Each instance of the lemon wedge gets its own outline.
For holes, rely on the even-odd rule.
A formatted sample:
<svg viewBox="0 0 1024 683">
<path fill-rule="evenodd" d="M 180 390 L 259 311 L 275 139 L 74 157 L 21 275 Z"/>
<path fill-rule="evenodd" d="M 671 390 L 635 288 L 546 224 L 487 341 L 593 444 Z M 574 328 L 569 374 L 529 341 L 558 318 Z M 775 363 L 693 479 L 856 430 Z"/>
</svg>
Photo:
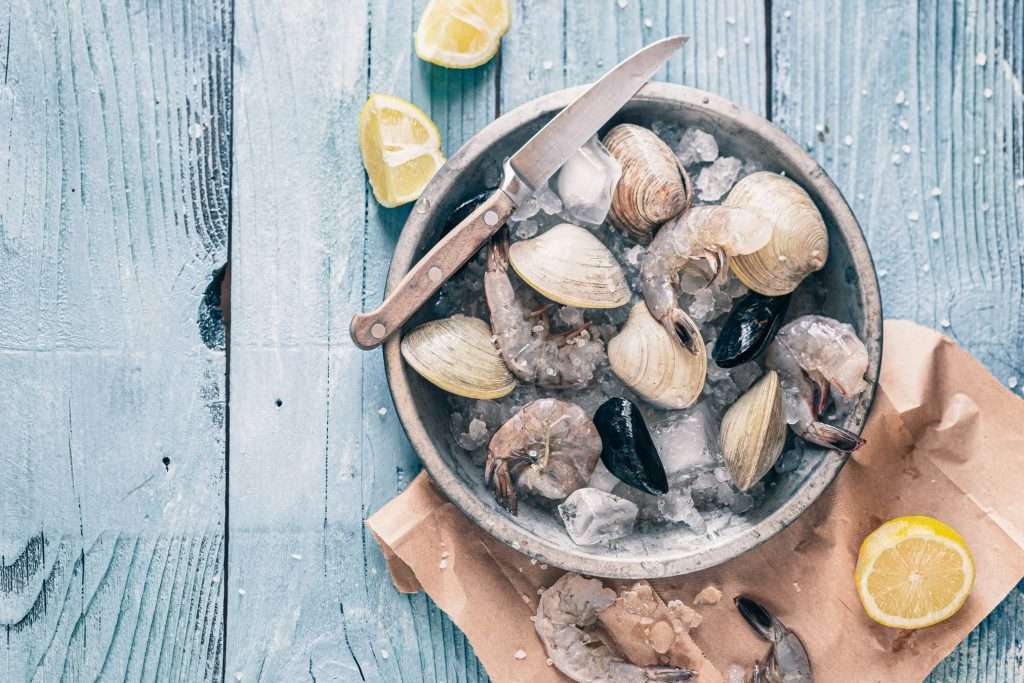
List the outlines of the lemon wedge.
<svg viewBox="0 0 1024 683">
<path fill-rule="evenodd" d="M 371 94 L 361 111 L 359 123 L 359 139 L 363 161 L 376 199 L 384 207 L 394 207 L 417 199 L 429 181 L 446 160 L 440 149 L 441 141 L 438 128 L 426 113 L 412 103 L 391 95 Z"/>
<path fill-rule="evenodd" d="M 925 516 L 906 516 L 888 521 L 866 537 L 861 546 L 854 577 L 860 600 L 869 617 L 882 625 L 903 629 L 917 629 L 933 625 L 949 618 L 961 608 L 971 591 L 975 577 L 974 561 L 964 539 L 953 529 L 939 520 Z"/>
<path fill-rule="evenodd" d="M 500 40 L 507 30 L 512 19 L 508 0 L 430 0 L 423 12 L 415 36 L 415 48 L 419 58 L 443 67 L 465 69 L 479 66 L 490 60 L 497 52 L 500 46 Z"/>
</svg>

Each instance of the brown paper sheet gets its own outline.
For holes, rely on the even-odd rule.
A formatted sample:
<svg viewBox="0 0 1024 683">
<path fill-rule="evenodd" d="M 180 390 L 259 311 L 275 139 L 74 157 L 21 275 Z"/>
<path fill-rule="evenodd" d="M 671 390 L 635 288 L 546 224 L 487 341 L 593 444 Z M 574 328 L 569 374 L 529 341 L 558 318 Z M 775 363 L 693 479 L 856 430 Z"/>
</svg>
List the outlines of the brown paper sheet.
<svg viewBox="0 0 1024 683">
<path fill-rule="evenodd" d="M 759 547 L 719 567 L 696 574 L 653 582 L 663 600 L 680 599 L 689 604 L 704 587 L 714 584 L 725 593 L 718 605 L 699 608 L 705 621 L 690 635 L 723 673 L 733 663 L 748 666 L 767 651 L 737 614 L 731 600 L 738 592 L 756 596 L 801 636 L 811 656 L 816 681 L 900 682 L 920 680 L 1007 595 L 1024 574 L 1024 434 L 1024 402 L 1006 389 L 963 349 L 936 332 L 905 321 L 888 321 L 885 326 L 885 351 L 876 401 L 864 434 L 868 444 L 853 456 L 832 486 L 794 524 Z M 407 592 L 425 590 L 466 634 L 494 682 L 563 682 L 568 680 L 549 666 L 530 619 L 537 605 L 537 590 L 554 582 L 562 572 L 536 563 L 489 537 L 435 491 L 424 473 L 409 488 L 367 521 L 386 555 L 397 588 Z M 874 624 L 863 613 L 851 579 L 861 539 L 886 519 L 907 514 L 929 514 L 949 523 L 967 539 L 977 562 L 977 582 L 963 610 L 945 623 L 915 632 L 893 630 Z M 514 658 L 519 648 L 527 654 L 524 660 Z"/>
</svg>

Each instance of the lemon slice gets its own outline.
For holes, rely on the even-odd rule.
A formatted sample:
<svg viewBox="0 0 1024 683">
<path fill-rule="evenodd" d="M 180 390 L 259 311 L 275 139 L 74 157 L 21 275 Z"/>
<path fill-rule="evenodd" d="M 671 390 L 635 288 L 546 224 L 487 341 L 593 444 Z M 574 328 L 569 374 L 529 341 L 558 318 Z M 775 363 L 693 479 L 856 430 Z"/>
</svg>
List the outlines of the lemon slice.
<svg viewBox="0 0 1024 683">
<path fill-rule="evenodd" d="M 486 63 L 498 52 L 501 38 L 509 27 L 511 16 L 508 0 L 430 0 L 422 15 L 416 32 L 415 41 L 416 52 L 420 59 L 448 68 L 472 68 Z"/>
<path fill-rule="evenodd" d="M 440 134 L 437 127 L 427 114 L 413 104 L 400 98 L 381 94 L 371 94 L 361 111 L 359 125 L 359 139 L 363 161 L 376 199 L 384 207 L 394 207 L 417 199 L 429 181 L 446 160 L 440 149 Z"/>
<path fill-rule="evenodd" d="M 856 586 L 864 609 L 871 619 L 886 626 L 903 629 L 915 629 L 930 626 L 949 618 L 961 608 L 972 589 L 975 577 L 975 569 L 972 556 L 962 537 L 949 526 L 933 518 L 924 516 L 909 516 L 892 519 L 867 536 L 861 546 L 855 573 Z"/>
</svg>

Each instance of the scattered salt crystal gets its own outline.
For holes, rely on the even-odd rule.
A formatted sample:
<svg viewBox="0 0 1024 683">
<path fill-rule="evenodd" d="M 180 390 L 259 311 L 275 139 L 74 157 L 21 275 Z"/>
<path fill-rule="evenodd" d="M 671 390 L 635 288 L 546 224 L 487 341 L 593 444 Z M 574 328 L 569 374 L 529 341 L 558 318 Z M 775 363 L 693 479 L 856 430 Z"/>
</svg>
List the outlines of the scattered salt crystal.
<svg viewBox="0 0 1024 683">
<path fill-rule="evenodd" d="M 446 559 L 442 559 L 439 563 L 439 569 L 444 570 L 448 567 L 448 560 Z"/>
<path fill-rule="evenodd" d="M 1024 188 L 1024 177 L 1022 177 L 1017 179 L 1015 183 L 1016 187 L 1020 188 Z"/>
<path fill-rule="evenodd" d="M 792 16 L 792 12 L 789 10 L 785 10 L 783 14 L 784 18 L 788 19 Z"/>
<path fill-rule="evenodd" d="M 887 273 L 888 272 L 884 269 L 879 269 L 878 272 L 878 277 L 882 278 L 886 277 Z"/>
<path fill-rule="evenodd" d="M 930 271 L 930 265 L 926 263 L 922 265 L 922 271 L 926 273 Z"/>
<path fill-rule="evenodd" d="M 744 36 L 743 38 L 743 42 L 746 46 L 747 45 L 751 44 L 751 40 L 750 36 Z"/>
<path fill-rule="evenodd" d="M 801 592 L 801 588 L 798 582 L 793 582 L 793 586 L 796 592 L 799 593 Z"/>
<path fill-rule="evenodd" d="M 653 20 L 649 17 L 644 19 L 644 26 L 647 28 L 652 28 L 653 26 Z"/>
<path fill-rule="evenodd" d="M 861 95 L 863 96 L 867 96 L 869 93 L 869 91 L 865 88 L 864 87 L 861 91 Z"/>
<path fill-rule="evenodd" d="M 905 119 L 900 119 L 899 121 L 899 125 L 901 129 L 905 130 L 909 130 L 909 122 Z"/>
<path fill-rule="evenodd" d="M 442 551 L 441 556 L 442 559 L 445 559 L 449 557 L 449 552 L 447 551 Z"/>
<path fill-rule="evenodd" d="M 947 319 L 941 319 L 939 322 L 940 326 L 944 328 L 949 328 L 951 324 L 949 320 Z"/>
<path fill-rule="evenodd" d="M 545 60 L 542 62 L 542 66 L 544 70 L 551 70 L 553 67 L 553 62 L 550 60 Z"/>
<path fill-rule="evenodd" d="M 989 99 L 993 97 L 993 90 L 990 88 L 985 88 L 983 91 L 983 96 L 987 99 Z"/>
<path fill-rule="evenodd" d="M 941 188 L 940 188 L 936 186 L 931 189 L 929 193 L 931 197 L 938 197 L 942 194 Z"/>
<path fill-rule="evenodd" d="M 709 585 L 700 591 L 695 597 L 693 602 L 694 606 L 713 605 L 717 604 L 720 600 L 722 596 L 722 591 L 715 586 Z"/>
<path fill-rule="evenodd" d="M 920 216 L 917 211 L 912 211 L 907 213 L 907 219 L 913 222 L 919 221 Z"/>
<path fill-rule="evenodd" d="M 216 584 L 220 582 L 220 575 L 216 575 L 211 578 L 211 582 L 212 584 Z"/>
<path fill-rule="evenodd" d="M 382 407 L 377 410 L 379 417 L 384 417 L 386 416 L 388 411 L 386 407 Z"/>
<path fill-rule="evenodd" d="M 243 673 L 241 671 L 234 673 L 234 676 L 235 680 L 239 681 L 243 680 Z"/>
<path fill-rule="evenodd" d="M 513 657 L 517 660 L 524 660 L 527 656 L 526 652 L 520 648 L 514 653 Z M 620 0 L 620 5 L 623 1 L 625 0 Z"/>
<path fill-rule="evenodd" d="M 853 136 L 848 134 L 849 135 L 844 136 L 843 141 L 844 145 L 850 146 L 853 144 L 854 140 Z"/>
<path fill-rule="evenodd" d="M 857 193 L 856 197 L 858 198 L 856 199 L 863 201 L 865 198 L 866 197 L 864 193 Z"/>
<path fill-rule="evenodd" d="M 390 656 L 388 651 L 386 649 L 382 649 L 381 651 L 381 655 L 382 659 L 387 660 Z"/>
<path fill-rule="evenodd" d="M 247 595 L 245 589 L 240 588 L 239 590 L 238 588 L 238 594 L 241 596 Z"/>
<path fill-rule="evenodd" d="M 1010 376 L 1007 380 L 1007 385 L 1011 388 L 1015 388 L 1018 384 L 1018 380 L 1017 376 Z"/>
<path fill-rule="evenodd" d="M 906 96 L 904 90 L 899 90 L 895 97 L 895 103 L 900 105 L 904 104 L 906 100 Z"/>
<path fill-rule="evenodd" d="M 297 553 L 293 553 L 289 556 L 294 560 L 298 560 L 297 561 L 302 559 L 302 555 Z"/>
<path fill-rule="evenodd" d="M 891 162 L 895 165 L 900 165 L 902 161 L 902 155 L 898 153 L 894 153 L 891 157 Z"/>
<path fill-rule="evenodd" d="M 197 122 L 193 122 L 189 127 L 188 131 L 191 138 L 196 139 L 200 138 L 203 135 L 204 129 L 203 125 Z"/>
<path fill-rule="evenodd" d="M 983 160 L 981 156 L 975 156 L 973 160 L 974 164 L 977 165 L 981 165 Z"/>
<path fill-rule="evenodd" d="M 726 50 L 723 48 L 719 48 L 716 52 L 716 57 L 720 60 L 724 59 L 726 56 Z"/>
<path fill-rule="evenodd" d="M 908 144 L 903 144 L 901 148 L 902 152 L 909 155 L 912 150 L 911 146 Z"/>
<path fill-rule="evenodd" d="M 617 4 L 620 9 L 625 9 L 628 5 L 628 0 L 617 0 Z"/>
<path fill-rule="evenodd" d="M 553 666 L 553 660 L 549 659 L 551 658 L 546 658 L 545 662 L 548 667 Z"/>
<path fill-rule="evenodd" d="M 815 130 L 820 133 L 824 132 L 825 128 L 824 124 L 818 122 L 815 126 Z"/>
<path fill-rule="evenodd" d="M 736 21 L 735 17 L 729 16 L 725 18 L 725 20 L 727 24 L 731 25 L 735 25 Z"/>
<path fill-rule="evenodd" d="M 987 62 L 987 55 L 983 52 L 977 53 L 975 61 L 978 66 L 985 66 Z"/>
<path fill-rule="evenodd" d="M 522 596 L 521 594 L 521 598 L 524 602 L 525 603 L 529 605 L 530 603 L 530 597 L 527 595 L 523 594 Z"/>
<path fill-rule="evenodd" d="M 940 239 L 940 235 L 939 231 L 931 231 L 930 236 L 933 241 L 937 241 Z"/>
</svg>

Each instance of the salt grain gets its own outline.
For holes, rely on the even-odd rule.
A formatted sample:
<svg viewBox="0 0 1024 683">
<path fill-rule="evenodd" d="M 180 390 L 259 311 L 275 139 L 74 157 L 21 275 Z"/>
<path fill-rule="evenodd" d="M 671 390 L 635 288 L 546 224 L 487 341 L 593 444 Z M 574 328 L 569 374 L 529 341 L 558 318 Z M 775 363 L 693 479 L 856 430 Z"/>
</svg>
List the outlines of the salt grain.
<svg viewBox="0 0 1024 683">
<path fill-rule="evenodd" d="M 736 21 L 735 17 L 734 17 L 728 16 L 730 17 L 726 17 L 726 23 L 730 25 L 735 25 Z"/>
<path fill-rule="evenodd" d="M 383 407 L 381 407 L 377 412 L 380 417 L 384 417 L 386 416 L 388 412 L 387 408 Z"/>
<path fill-rule="evenodd" d="M 751 40 L 750 36 L 744 36 L 743 41 L 743 43 L 747 45 L 751 44 Z"/>
<path fill-rule="evenodd" d="M 934 231 L 930 233 L 930 236 L 933 241 L 938 241 L 940 238 L 940 234 L 938 231 Z"/>
<path fill-rule="evenodd" d="M 725 49 L 723 48 L 719 48 L 716 52 L 716 57 L 720 60 L 725 58 L 727 53 Z"/>
<path fill-rule="evenodd" d="M 926 263 L 922 265 L 922 272 L 926 273 L 930 271 L 930 265 Z"/>
<path fill-rule="evenodd" d="M 790 10 L 786 10 L 783 14 L 784 18 L 788 19 L 792 16 L 792 12 Z"/>
<path fill-rule="evenodd" d="M 1017 179 L 1015 185 L 1019 188 L 1024 188 L 1024 177 L 1022 177 Z"/>
<path fill-rule="evenodd" d="M 983 91 L 983 96 L 987 99 L 989 99 L 993 97 L 993 90 L 990 88 L 985 88 Z"/>
<path fill-rule="evenodd" d="M 902 161 L 902 155 L 898 153 L 894 153 L 891 157 L 891 162 L 895 165 L 900 165 Z"/>
<path fill-rule="evenodd" d="M 553 67 L 553 62 L 550 60 L 545 60 L 542 62 L 542 66 L 544 70 L 551 70 Z"/>
<path fill-rule="evenodd" d="M 854 138 L 850 135 L 846 135 L 843 139 L 844 144 L 848 146 L 852 145 L 854 141 Z"/>
<path fill-rule="evenodd" d="M 439 564 L 439 569 L 444 570 L 448 567 L 448 560 L 446 559 L 442 559 Z"/>
<path fill-rule="evenodd" d="M 881 269 L 877 271 L 877 273 L 879 278 L 885 278 L 887 274 L 887 272 L 885 269 Z"/>
<path fill-rule="evenodd" d="M 949 320 L 947 319 L 941 319 L 939 323 L 942 328 L 949 328 L 951 324 Z"/>
<path fill-rule="evenodd" d="M 978 66 L 985 66 L 987 62 L 987 56 L 985 52 L 980 52 L 976 54 L 976 59 L 975 61 Z"/>
<path fill-rule="evenodd" d="M 904 144 L 901 148 L 902 152 L 909 155 L 912 149 L 910 145 L 908 144 Z"/>
<path fill-rule="evenodd" d="M 908 212 L 907 216 L 908 220 L 915 222 L 919 220 L 920 216 L 918 212 L 916 211 L 910 211 L 912 212 Z"/>
<path fill-rule="evenodd" d="M 930 191 L 930 195 L 933 197 L 938 197 L 940 196 L 942 192 L 940 188 L 936 186 L 937 187 L 933 187 Z"/>
<path fill-rule="evenodd" d="M 302 559 L 302 555 L 297 553 L 293 553 L 290 555 L 291 559 L 298 561 Z"/>
<path fill-rule="evenodd" d="M 516 660 L 523 660 L 525 659 L 527 655 L 525 651 L 521 649 L 519 649 L 513 655 Z"/>
<path fill-rule="evenodd" d="M 1018 384 L 1018 380 L 1017 376 L 1010 376 L 1007 380 L 1007 385 L 1011 388 L 1015 388 Z"/>
<path fill-rule="evenodd" d="M 653 26 L 653 20 L 650 18 L 645 18 L 644 21 L 644 26 L 648 28 L 652 28 Z"/>
<path fill-rule="evenodd" d="M 240 589 L 242 588 L 238 589 L 238 594 L 241 596 L 247 595 L 245 589 Z"/>
<path fill-rule="evenodd" d="M 243 673 L 239 671 L 234 674 L 234 676 L 235 680 L 240 681 L 243 679 Z"/>
<path fill-rule="evenodd" d="M 904 90 L 899 90 L 895 97 L 895 103 L 900 105 L 904 104 L 906 100 L 906 96 Z"/>
<path fill-rule="evenodd" d="M 382 659 L 387 660 L 390 656 L 388 651 L 386 650 L 381 650 L 381 655 Z"/>
<path fill-rule="evenodd" d="M 901 129 L 905 130 L 909 130 L 909 122 L 905 119 L 900 119 L 898 123 Z"/>
<path fill-rule="evenodd" d="M 981 165 L 983 160 L 981 156 L 975 156 L 973 160 L 974 164 L 977 165 Z"/>
</svg>

